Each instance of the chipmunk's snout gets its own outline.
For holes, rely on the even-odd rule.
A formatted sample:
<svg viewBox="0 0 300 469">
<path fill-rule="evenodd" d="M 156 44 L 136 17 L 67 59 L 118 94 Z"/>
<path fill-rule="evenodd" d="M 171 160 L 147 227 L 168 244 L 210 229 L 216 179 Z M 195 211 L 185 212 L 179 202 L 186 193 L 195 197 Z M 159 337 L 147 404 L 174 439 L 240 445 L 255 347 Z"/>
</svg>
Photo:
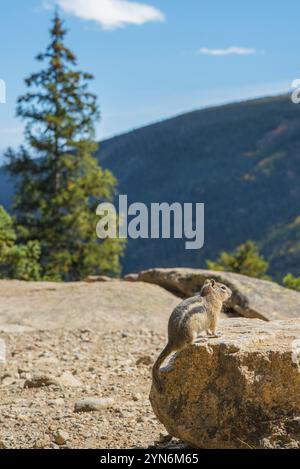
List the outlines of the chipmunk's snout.
<svg viewBox="0 0 300 469">
<path fill-rule="evenodd" d="M 227 297 L 225 301 L 227 303 L 230 298 L 232 297 L 232 293 L 231 289 L 227 288 Z"/>
<path fill-rule="evenodd" d="M 227 297 L 226 300 L 231 298 L 230 297 L 232 296 L 232 292 L 231 289 L 224 285 L 220 285 L 222 286 L 220 287 L 223 294 Z"/>
</svg>

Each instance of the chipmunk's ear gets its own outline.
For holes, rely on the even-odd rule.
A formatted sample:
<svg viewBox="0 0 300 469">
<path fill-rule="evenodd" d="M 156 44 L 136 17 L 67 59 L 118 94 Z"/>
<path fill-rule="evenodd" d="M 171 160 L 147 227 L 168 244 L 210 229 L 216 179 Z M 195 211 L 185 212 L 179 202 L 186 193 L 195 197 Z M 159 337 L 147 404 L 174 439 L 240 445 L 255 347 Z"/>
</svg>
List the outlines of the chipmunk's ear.
<svg viewBox="0 0 300 469">
<path fill-rule="evenodd" d="M 208 294 L 210 286 L 211 286 L 211 283 L 209 279 L 206 279 L 204 283 L 201 288 L 200 292 L 199 293 L 200 296 L 206 296 Z"/>
<path fill-rule="evenodd" d="M 214 279 L 211 279 L 210 282 L 213 287 L 215 286 L 216 282 Z"/>
</svg>

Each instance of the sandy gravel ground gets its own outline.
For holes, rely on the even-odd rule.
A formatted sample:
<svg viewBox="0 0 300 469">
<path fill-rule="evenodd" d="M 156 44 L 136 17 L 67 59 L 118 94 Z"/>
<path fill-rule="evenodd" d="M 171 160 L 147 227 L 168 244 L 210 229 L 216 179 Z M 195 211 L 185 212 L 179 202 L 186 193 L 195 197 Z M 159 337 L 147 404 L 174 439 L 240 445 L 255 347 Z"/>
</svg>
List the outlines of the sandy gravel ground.
<svg viewBox="0 0 300 469">
<path fill-rule="evenodd" d="M 147 284 L 122 282 L 63 284 L 9 282 L 3 281 L 0 285 L 0 352 L 6 360 L 0 363 L 0 448 L 147 448 L 153 446 L 177 446 L 179 442 L 170 440 L 163 427 L 154 416 L 148 398 L 151 382 L 151 365 L 164 344 L 167 319 L 172 309 L 180 300 L 159 287 Z M 82 399 L 88 399 L 86 408 L 81 412 L 76 411 Z M 95 411 L 90 408 L 90 399 L 97 404 Z"/>
</svg>

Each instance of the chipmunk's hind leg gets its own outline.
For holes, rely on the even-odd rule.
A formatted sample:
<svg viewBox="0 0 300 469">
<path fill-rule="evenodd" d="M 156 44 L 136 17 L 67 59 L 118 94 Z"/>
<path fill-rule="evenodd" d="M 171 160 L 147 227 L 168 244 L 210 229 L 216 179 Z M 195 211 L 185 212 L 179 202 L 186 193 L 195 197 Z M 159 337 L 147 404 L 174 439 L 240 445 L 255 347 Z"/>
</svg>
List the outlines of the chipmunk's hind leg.
<svg viewBox="0 0 300 469">
<path fill-rule="evenodd" d="M 199 335 L 201 334 L 197 332 L 194 332 L 193 337 L 193 339 L 191 343 L 193 345 L 200 346 L 201 344 L 202 343 L 207 341 L 207 337 Z"/>
</svg>

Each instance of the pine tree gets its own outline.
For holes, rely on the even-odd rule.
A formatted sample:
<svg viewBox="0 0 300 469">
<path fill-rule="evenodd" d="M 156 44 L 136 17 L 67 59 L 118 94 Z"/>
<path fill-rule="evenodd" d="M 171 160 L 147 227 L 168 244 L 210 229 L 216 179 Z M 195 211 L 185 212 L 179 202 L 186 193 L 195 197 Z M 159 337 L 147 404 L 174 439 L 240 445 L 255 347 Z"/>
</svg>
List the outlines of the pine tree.
<svg viewBox="0 0 300 469">
<path fill-rule="evenodd" d="M 238 247 L 231 253 L 223 251 L 215 262 L 209 260 L 206 262 L 208 269 L 220 271 L 234 272 L 251 277 L 266 279 L 270 279 L 266 274 L 269 266 L 268 262 L 260 255 L 257 245 L 252 241 L 248 241 Z"/>
<path fill-rule="evenodd" d="M 125 244 L 118 240 L 108 239 L 99 242 L 96 235 L 96 206 L 103 201 L 111 201 L 115 193 L 116 181 L 111 172 L 101 169 L 93 155 L 97 149 L 95 138 L 95 123 L 99 118 L 99 112 L 95 95 L 88 91 L 88 82 L 94 77 L 78 70 L 75 55 L 63 44 L 66 32 L 58 13 L 55 13 L 51 30 L 51 41 L 45 53 L 37 55 L 37 60 L 45 64 L 45 68 L 24 80 L 29 91 L 18 100 L 17 115 L 26 122 L 25 133 L 25 143 L 16 154 L 11 148 L 7 153 L 9 171 L 16 177 L 17 189 L 14 206 L 18 228 L 18 235 L 23 242 L 38 240 L 40 244 L 42 271 L 44 278 L 58 280 L 78 280 L 90 274 L 120 274 L 120 260 Z"/>
</svg>

